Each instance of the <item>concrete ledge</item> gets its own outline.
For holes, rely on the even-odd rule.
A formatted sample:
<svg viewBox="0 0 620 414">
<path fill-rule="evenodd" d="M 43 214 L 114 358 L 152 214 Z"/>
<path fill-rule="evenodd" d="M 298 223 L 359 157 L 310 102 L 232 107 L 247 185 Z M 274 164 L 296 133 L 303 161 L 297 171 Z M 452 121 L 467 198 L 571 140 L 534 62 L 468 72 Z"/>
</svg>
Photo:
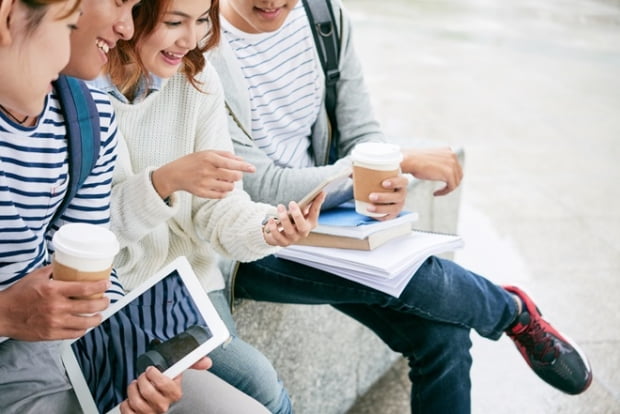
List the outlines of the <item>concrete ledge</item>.
<svg viewBox="0 0 620 414">
<path fill-rule="evenodd" d="M 371 331 L 327 305 L 314 306 L 300 305 L 284 305 L 244 301 L 242 305 L 235 314 L 239 335 L 262 351 L 274 364 L 290 394 L 297 414 L 342 413 L 352 405 L 358 397 L 367 391 L 377 379 L 381 377 L 398 356 L 388 349 Z"/>
<path fill-rule="evenodd" d="M 398 357 L 373 332 L 327 305 L 284 305 L 243 300 L 238 303 L 234 314 L 239 334 L 243 339 L 257 347 L 273 362 L 292 398 L 296 414 L 343 414 L 352 406 L 358 397 L 362 395 L 387 372 Z M 409 190 L 407 208 L 420 213 L 420 219 L 415 227 L 431 231 L 456 232 L 460 199 L 460 188 L 447 196 L 436 197 L 432 195 L 437 183 L 416 181 L 412 182 Z M 458 149 L 458 153 L 462 164 L 464 160 L 463 149 Z"/>
</svg>

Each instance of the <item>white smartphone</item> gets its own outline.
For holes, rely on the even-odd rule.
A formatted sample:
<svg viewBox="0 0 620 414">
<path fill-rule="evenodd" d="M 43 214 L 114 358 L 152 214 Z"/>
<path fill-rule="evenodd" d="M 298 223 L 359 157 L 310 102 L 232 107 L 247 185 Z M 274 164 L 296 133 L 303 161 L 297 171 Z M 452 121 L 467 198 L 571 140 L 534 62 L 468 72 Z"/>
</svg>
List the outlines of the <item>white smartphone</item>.
<svg viewBox="0 0 620 414">
<path fill-rule="evenodd" d="M 298 203 L 299 207 L 303 210 L 310 205 L 313 200 L 318 196 L 320 192 L 324 191 L 328 193 L 340 185 L 351 176 L 352 172 L 352 168 L 348 167 L 336 174 L 324 180 L 303 197 Z"/>
</svg>

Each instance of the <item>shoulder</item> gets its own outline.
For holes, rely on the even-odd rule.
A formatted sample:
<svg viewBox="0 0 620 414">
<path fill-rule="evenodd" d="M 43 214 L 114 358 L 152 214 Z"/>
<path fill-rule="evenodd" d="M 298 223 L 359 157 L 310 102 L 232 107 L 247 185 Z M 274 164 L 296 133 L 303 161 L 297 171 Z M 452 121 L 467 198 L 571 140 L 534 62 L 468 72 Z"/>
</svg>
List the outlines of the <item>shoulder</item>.
<svg viewBox="0 0 620 414">
<path fill-rule="evenodd" d="M 212 65 L 206 62 L 205 68 L 194 77 L 200 90 L 195 88 L 183 73 L 179 72 L 172 76 L 166 83 L 162 90 L 181 92 L 185 95 L 189 89 L 193 93 L 205 93 L 210 94 L 222 92 L 221 82 L 219 77 Z"/>
<path fill-rule="evenodd" d="M 101 126 L 108 125 L 113 117 L 114 110 L 107 94 L 101 90 L 79 79 L 61 76 L 55 84 L 54 93 L 54 97 L 59 108 L 65 115 L 66 121 L 70 123 L 76 116 L 82 120 L 84 115 L 87 111 L 94 123 L 96 120 Z"/>
<path fill-rule="evenodd" d="M 93 85 L 89 84 L 87 86 L 90 93 L 93 99 L 98 106 L 101 105 L 108 107 L 112 106 L 111 105 L 109 95 L 103 90 Z"/>
<path fill-rule="evenodd" d="M 350 24 L 350 18 L 341 0 L 325 0 L 327 4 L 331 9 L 334 17 L 334 19 L 338 32 L 342 35 L 343 29 L 349 30 Z M 313 1 L 307 1 L 307 6 L 312 7 Z M 322 12 L 317 14 L 322 15 Z"/>
<path fill-rule="evenodd" d="M 111 102 L 109 95 L 105 92 L 95 87 L 89 85 L 89 89 L 92 98 L 95 104 L 101 118 L 109 118 L 113 117 L 114 109 Z"/>
<path fill-rule="evenodd" d="M 328 0 L 331 4 L 334 12 L 341 10 L 342 6 L 342 1 L 340 0 Z"/>
<path fill-rule="evenodd" d="M 107 93 L 100 89 L 89 84 L 88 85 L 88 90 L 93 101 L 97 112 L 101 143 L 101 151 L 104 152 L 108 151 L 107 148 L 116 148 L 118 127 L 116 121 L 115 110 Z"/>
<path fill-rule="evenodd" d="M 214 66 L 208 61 L 207 61 L 203 70 L 199 75 L 199 79 L 203 84 L 203 90 L 208 93 L 222 94 L 222 87 L 221 80 Z"/>
<path fill-rule="evenodd" d="M 325 0 L 331 8 L 333 12 L 336 19 L 337 21 L 339 18 L 343 8 L 343 4 L 341 0 Z M 307 1 L 307 5 L 310 6 L 314 3 L 311 1 Z"/>
<path fill-rule="evenodd" d="M 351 20 L 349 15 L 344 5 L 341 0 L 326 0 L 330 2 L 334 16 L 336 24 L 341 35 L 342 35 L 343 30 L 349 31 L 351 24 Z"/>
<path fill-rule="evenodd" d="M 61 75 L 55 83 L 52 96 L 53 100 L 52 104 L 63 118 L 69 132 L 76 127 L 81 129 L 87 127 L 85 121 L 88 120 L 90 124 L 94 129 L 98 129 L 103 138 L 109 135 L 113 135 L 116 128 L 114 124 L 114 110 L 107 94 L 93 86 L 81 80 Z"/>
<path fill-rule="evenodd" d="M 224 79 L 232 76 L 232 72 L 236 74 L 240 69 L 238 60 L 233 51 L 222 29 L 220 43 L 215 47 L 205 53 L 206 62 L 207 66 L 213 67 Z"/>
<path fill-rule="evenodd" d="M 223 105 L 224 93 L 219 78 L 211 65 L 207 65 L 195 78 L 196 82 L 196 87 L 190 82 L 183 73 L 178 73 L 169 79 L 165 86 L 157 93 L 146 99 L 143 104 L 151 102 L 149 106 L 168 113 L 173 110 L 184 113 L 185 116 L 177 119 L 190 119 L 203 116 L 207 113 L 211 113 L 214 109 Z M 153 111 L 153 115 L 158 111 Z"/>
<path fill-rule="evenodd" d="M 94 101 L 96 107 L 99 112 L 106 113 L 112 111 L 112 107 L 107 94 L 93 85 L 76 78 L 61 75 L 55 83 L 54 88 L 55 96 L 60 101 L 59 105 L 63 105 L 63 102 L 71 102 L 71 106 L 82 106 L 90 100 Z M 68 101 L 69 95 L 72 99 Z"/>
</svg>

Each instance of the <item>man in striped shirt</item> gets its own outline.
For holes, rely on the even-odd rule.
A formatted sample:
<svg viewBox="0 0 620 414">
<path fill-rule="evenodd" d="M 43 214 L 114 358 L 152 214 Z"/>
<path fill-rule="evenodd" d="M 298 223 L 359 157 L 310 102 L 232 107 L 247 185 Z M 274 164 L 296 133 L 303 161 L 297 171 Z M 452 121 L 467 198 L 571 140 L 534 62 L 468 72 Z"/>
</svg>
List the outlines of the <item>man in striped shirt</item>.
<svg viewBox="0 0 620 414">
<path fill-rule="evenodd" d="M 330 304 L 374 331 L 393 349 L 409 359 L 412 388 L 412 411 L 466 413 L 470 411 L 470 331 L 474 330 L 484 337 L 496 340 L 506 333 L 513 341 L 530 367 L 547 383 L 566 393 L 577 394 L 586 390 L 592 381 L 592 373 L 586 358 L 575 345 L 544 320 L 531 299 L 517 287 L 501 287 L 451 261 L 435 257 L 428 258 L 411 279 L 399 299 L 354 282 L 299 264 L 268 257 L 252 263 L 241 263 L 237 268 L 234 295 L 256 300 L 289 303 Z M 207 57 L 221 76 L 229 112 L 229 125 L 236 153 L 256 167 L 256 173 L 244 175 L 244 188 L 254 200 L 281 203 L 300 199 L 316 185 L 350 165 L 350 151 L 359 142 L 382 142 L 387 140 L 373 115 L 359 60 L 352 45 L 351 20 L 339 0 L 308 0 L 313 2 L 328 1 L 333 8 L 341 45 L 337 89 L 336 115 L 338 131 L 337 152 L 341 159 L 328 164 L 332 136 L 326 110 L 324 78 L 313 41 L 313 34 L 301 0 L 221 0 L 223 43 Z M 403 149 L 402 171 L 421 179 L 445 182 L 435 195 L 447 194 L 459 185 L 463 173 L 455 154 L 449 149 Z M 372 211 L 393 219 L 403 207 L 407 188 L 407 180 L 401 175 L 382 181 L 385 191 L 371 193 Z M 328 195 L 323 209 L 352 199 L 352 184 L 348 183 Z"/>
</svg>

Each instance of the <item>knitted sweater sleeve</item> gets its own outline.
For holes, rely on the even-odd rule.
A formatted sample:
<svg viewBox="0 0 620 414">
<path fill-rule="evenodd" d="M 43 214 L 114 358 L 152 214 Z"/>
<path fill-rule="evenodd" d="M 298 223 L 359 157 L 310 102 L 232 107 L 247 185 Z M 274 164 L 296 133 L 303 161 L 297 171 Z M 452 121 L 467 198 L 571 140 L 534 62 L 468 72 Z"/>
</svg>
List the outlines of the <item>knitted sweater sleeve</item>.
<svg viewBox="0 0 620 414">
<path fill-rule="evenodd" d="M 192 212 L 194 228 L 199 237 L 208 241 L 215 250 L 227 257 L 242 261 L 252 261 L 274 252 L 277 248 L 268 245 L 264 239 L 261 222 L 266 214 L 272 214 L 276 211 L 272 205 L 252 202 L 246 192 L 242 188 L 241 182 L 237 182 L 237 188 L 221 200 L 207 200 L 196 197 L 192 197 Z M 234 152 L 228 128 L 223 91 L 219 77 L 211 65 L 207 65 L 204 72 L 207 79 L 204 83 L 209 86 L 206 92 L 211 98 L 200 115 L 196 135 L 196 141 L 197 149 L 220 149 Z"/>
<path fill-rule="evenodd" d="M 266 213 L 274 210 L 273 206 L 253 203 L 240 187 L 221 199 L 209 199 L 197 197 L 182 191 L 175 193 L 170 206 L 163 202 L 150 182 L 149 172 L 190 152 L 216 149 L 232 151 L 232 144 L 228 133 L 221 84 L 213 69 L 208 65 L 200 77 L 202 92 L 198 91 L 180 75 L 171 78 L 162 89 L 135 106 L 115 103 L 124 137 L 119 137 L 119 152 L 113 187 L 112 226 L 118 236 L 127 261 L 132 261 L 136 257 L 153 257 L 158 254 L 193 257 L 211 255 L 206 245 L 223 255 L 242 261 L 251 261 L 267 255 L 277 250 L 264 241 L 261 222 Z M 204 257 L 200 260 L 213 261 L 213 257 Z"/>
</svg>

